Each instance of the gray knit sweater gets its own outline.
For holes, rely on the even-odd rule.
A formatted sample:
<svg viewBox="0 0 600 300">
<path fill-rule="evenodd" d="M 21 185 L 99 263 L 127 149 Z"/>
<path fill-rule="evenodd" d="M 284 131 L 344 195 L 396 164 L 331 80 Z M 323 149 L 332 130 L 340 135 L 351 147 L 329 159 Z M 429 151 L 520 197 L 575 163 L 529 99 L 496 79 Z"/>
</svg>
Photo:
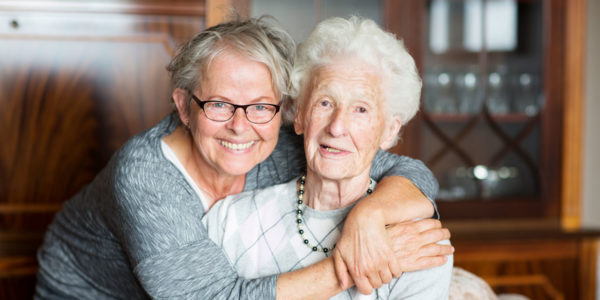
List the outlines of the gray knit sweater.
<svg viewBox="0 0 600 300">
<path fill-rule="evenodd" d="M 238 277 L 221 250 L 209 238 L 201 221 L 205 211 L 195 192 L 180 172 L 162 153 L 160 140 L 173 131 L 178 124 L 175 115 L 171 114 L 154 127 L 132 138 L 117 152 L 95 179 L 65 204 L 48 229 L 42 246 L 38 252 L 39 267 L 36 299 L 171 299 L 275 299 L 277 277 L 273 276 L 250 280 Z M 278 146 L 271 155 L 247 174 L 245 190 L 253 190 L 289 181 L 304 171 L 305 166 L 302 140 L 288 128 L 281 128 Z M 437 183 L 430 171 L 419 161 L 379 151 L 373 164 L 371 176 L 379 181 L 384 176 L 398 175 L 407 177 L 431 199 L 437 194 Z"/>
</svg>

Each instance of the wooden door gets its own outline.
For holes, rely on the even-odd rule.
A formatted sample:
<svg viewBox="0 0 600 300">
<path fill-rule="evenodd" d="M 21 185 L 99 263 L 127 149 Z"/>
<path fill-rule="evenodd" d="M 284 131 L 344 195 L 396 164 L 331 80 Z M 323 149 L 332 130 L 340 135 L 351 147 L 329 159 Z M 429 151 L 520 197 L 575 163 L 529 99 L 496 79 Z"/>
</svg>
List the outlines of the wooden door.
<svg viewBox="0 0 600 300">
<path fill-rule="evenodd" d="M 172 110 L 169 79 L 165 68 L 175 52 L 178 45 L 205 27 L 203 1 L 91 1 L 79 2 L 43 1 L 23 2 L 0 2 L 0 159 L 0 298 L 17 299 L 31 298 L 36 269 L 35 254 L 44 231 L 61 204 L 92 179 L 121 145 L 132 136 L 156 123 Z"/>
</svg>

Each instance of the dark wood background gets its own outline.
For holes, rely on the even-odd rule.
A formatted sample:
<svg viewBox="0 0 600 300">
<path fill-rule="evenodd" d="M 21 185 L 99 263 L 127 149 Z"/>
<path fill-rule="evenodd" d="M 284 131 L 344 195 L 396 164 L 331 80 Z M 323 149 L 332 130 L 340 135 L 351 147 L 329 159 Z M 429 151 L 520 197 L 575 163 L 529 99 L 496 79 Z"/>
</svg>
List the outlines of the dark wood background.
<svg viewBox="0 0 600 300">
<path fill-rule="evenodd" d="M 36 270 L 35 253 L 46 227 L 63 202 L 92 180 L 95 175 L 106 163 L 114 151 L 133 135 L 152 126 L 171 111 L 169 78 L 165 68 L 175 52 L 178 45 L 205 27 L 205 9 L 203 1 L 85 1 L 75 2 L 53 1 L 0 1 L 0 248 L 0 299 L 26 299 L 32 297 Z"/>
</svg>

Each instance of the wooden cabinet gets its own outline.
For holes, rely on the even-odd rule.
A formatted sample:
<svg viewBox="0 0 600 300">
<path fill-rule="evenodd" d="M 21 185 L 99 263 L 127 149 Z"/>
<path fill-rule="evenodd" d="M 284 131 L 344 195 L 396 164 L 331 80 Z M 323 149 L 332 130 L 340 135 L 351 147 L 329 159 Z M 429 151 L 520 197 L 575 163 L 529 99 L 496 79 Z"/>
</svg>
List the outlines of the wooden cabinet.
<svg viewBox="0 0 600 300">
<path fill-rule="evenodd" d="M 175 52 L 178 45 L 205 27 L 205 6 L 203 1 L 0 1 L 0 138 L 2 142 L 0 146 L 0 299 L 26 299 L 32 297 L 36 268 L 35 253 L 46 227 L 62 203 L 90 181 L 107 162 L 113 152 L 132 136 L 156 123 L 172 110 L 169 79 L 165 68 Z"/>
<path fill-rule="evenodd" d="M 452 232 L 452 242 L 455 248 L 455 264 L 476 274 L 488 282 L 497 293 L 507 293 L 520 294 L 532 299 L 595 299 L 597 274 L 598 240 L 598 231 L 564 231 L 557 224 L 538 222 L 445 222 Z"/>
<path fill-rule="evenodd" d="M 423 94 L 420 115 L 405 129 L 404 142 L 395 151 L 420 158 L 432 169 L 441 185 L 437 200 L 444 219 L 499 219 L 524 218 L 561 219 L 562 207 L 561 191 L 564 112 L 570 103 L 565 100 L 565 69 L 569 67 L 566 54 L 566 11 L 563 1 L 519 1 L 513 0 L 462 1 L 432 0 L 428 1 L 389 1 L 398 12 L 398 16 L 388 18 L 389 27 L 405 39 L 407 47 L 414 53 L 423 78 Z M 404 20 L 406 11 L 410 11 L 411 24 L 403 24 L 397 20 Z"/>
<path fill-rule="evenodd" d="M 597 271 L 598 232 L 580 230 L 581 122 L 581 81 L 585 18 L 585 1 L 535 0 L 428 0 L 408 1 L 386 1 L 385 26 L 402 38 L 416 60 L 423 77 L 424 84 L 421 111 L 404 131 L 403 142 L 394 151 L 422 159 L 434 172 L 440 183 L 440 192 L 437 202 L 442 220 L 452 231 L 452 241 L 456 248 L 455 264 L 485 278 L 497 292 L 523 293 L 533 299 L 595 299 Z"/>
</svg>

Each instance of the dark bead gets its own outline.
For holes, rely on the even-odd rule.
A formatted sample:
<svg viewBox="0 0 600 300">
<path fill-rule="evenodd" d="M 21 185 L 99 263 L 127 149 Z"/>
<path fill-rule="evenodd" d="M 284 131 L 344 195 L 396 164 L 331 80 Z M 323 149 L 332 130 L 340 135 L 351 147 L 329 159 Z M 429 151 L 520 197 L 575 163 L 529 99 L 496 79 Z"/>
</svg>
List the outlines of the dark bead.
<svg viewBox="0 0 600 300">
<path fill-rule="evenodd" d="M 299 204 L 303 204 L 303 201 L 302 200 L 298 200 L 297 203 Z"/>
<path fill-rule="evenodd" d="M 303 211 L 299 209 L 297 210 L 297 214 L 303 214 Z"/>
<path fill-rule="evenodd" d="M 308 244 L 309 242 L 306 238 L 304 241 L 305 244 Z"/>
<path fill-rule="evenodd" d="M 298 193 L 300 194 L 304 194 L 304 190 L 299 190 Z"/>
<path fill-rule="evenodd" d="M 312 251 L 316 251 L 314 252 L 318 251 L 318 248 L 317 247 L 312 247 Z"/>
<path fill-rule="evenodd" d="M 324 249 L 323 247 L 323 252 L 326 253 L 330 250 L 329 249 L 325 247 Z"/>
<path fill-rule="evenodd" d="M 302 223 L 302 219 L 297 219 L 297 221 L 296 221 L 298 224 Z"/>
<path fill-rule="evenodd" d="M 368 189 L 367 192 L 367 194 L 371 194 L 373 191 L 370 189 Z"/>
<path fill-rule="evenodd" d="M 304 180 L 300 180 L 300 184 L 304 185 L 305 183 L 305 181 Z"/>
<path fill-rule="evenodd" d="M 304 232 L 304 230 L 299 230 L 299 234 L 303 234 Z"/>
</svg>

